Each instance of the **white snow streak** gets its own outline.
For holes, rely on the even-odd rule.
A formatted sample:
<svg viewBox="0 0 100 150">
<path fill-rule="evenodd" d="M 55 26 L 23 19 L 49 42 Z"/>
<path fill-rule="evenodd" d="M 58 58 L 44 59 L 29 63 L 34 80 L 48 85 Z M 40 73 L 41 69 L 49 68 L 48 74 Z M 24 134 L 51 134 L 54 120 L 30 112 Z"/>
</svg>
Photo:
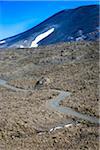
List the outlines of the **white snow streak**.
<svg viewBox="0 0 100 150">
<path fill-rule="evenodd" d="M 37 36 L 33 42 L 32 40 L 31 47 L 38 47 L 38 44 L 37 43 L 49 35 L 53 32 L 54 32 L 54 28 L 52 28 L 47 31 Z"/>
<path fill-rule="evenodd" d="M 0 41 L 0 44 L 3 44 L 7 41 L 2 40 L 4 41 Z"/>
<path fill-rule="evenodd" d="M 24 46 L 22 45 L 20 45 L 20 48 L 24 48 Z"/>
</svg>

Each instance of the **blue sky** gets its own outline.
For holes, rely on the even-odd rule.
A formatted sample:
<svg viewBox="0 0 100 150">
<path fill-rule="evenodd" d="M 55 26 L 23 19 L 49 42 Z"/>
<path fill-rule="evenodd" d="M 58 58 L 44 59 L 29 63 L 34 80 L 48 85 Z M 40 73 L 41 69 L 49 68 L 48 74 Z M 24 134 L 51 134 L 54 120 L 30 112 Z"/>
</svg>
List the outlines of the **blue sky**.
<svg viewBox="0 0 100 150">
<path fill-rule="evenodd" d="M 74 1 L 76 0 L 72 1 L 54 1 L 50 0 L 52 1 L 0 1 L 0 39 L 1 39 L 15 35 L 24 31 L 31 28 L 44 20 L 50 16 L 61 10 L 66 9 L 74 8 L 79 6 L 86 5 L 94 4 L 98 4 L 98 1 Z"/>
</svg>

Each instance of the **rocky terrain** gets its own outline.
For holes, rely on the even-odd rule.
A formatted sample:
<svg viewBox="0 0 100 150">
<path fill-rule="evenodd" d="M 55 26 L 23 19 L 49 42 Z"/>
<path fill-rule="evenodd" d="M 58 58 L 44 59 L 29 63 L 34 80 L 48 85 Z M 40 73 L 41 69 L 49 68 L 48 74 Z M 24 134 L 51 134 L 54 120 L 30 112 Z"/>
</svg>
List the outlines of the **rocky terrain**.
<svg viewBox="0 0 100 150">
<path fill-rule="evenodd" d="M 61 44 L 35 48 L 31 49 L 10 49 L 0 50 L 0 79 L 6 81 L 7 87 L 0 83 L 0 149 L 3 150 L 44 150 L 48 149 L 49 150 L 53 149 L 54 150 L 86 150 L 84 149 L 93 150 L 99 150 L 99 128 L 98 124 L 92 123 L 86 120 L 81 119 L 74 116 L 65 114 L 53 109 L 49 109 L 46 104 L 57 97 L 59 93 L 56 91 L 62 91 L 69 92 L 72 94 L 61 101 L 60 102 L 59 106 L 65 108 L 69 107 L 78 112 L 94 117 L 99 118 L 99 95 L 98 86 L 99 76 L 98 78 L 99 70 L 99 46 L 98 42 L 86 42 L 81 42 L 65 43 Z M 22 90 L 18 91 L 8 87 L 11 86 Z"/>
</svg>

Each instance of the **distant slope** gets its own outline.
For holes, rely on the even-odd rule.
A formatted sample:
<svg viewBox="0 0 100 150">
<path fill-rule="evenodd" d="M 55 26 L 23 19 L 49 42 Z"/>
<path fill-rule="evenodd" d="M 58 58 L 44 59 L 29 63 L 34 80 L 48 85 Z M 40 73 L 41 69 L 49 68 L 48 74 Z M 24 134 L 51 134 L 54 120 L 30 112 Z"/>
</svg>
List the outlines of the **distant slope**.
<svg viewBox="0 0 100 150">
<path fill-rule="evenodd" d="M 25 48 L 26 47 L 37 47 L 37 46 L 53 44 L 61 42 L 71 41 L 90 40 L 95 40 L 99 38 L 99 8 L 100 6 L 98 5 L 90 5 L 88 6 L 84 6 L 73 9 L 65 10 L 62 11 L 57 13 L 38 25 L 27 31 L 17 35 L 0 41 L 0 48 L 15 47 Z"/>
</svg>

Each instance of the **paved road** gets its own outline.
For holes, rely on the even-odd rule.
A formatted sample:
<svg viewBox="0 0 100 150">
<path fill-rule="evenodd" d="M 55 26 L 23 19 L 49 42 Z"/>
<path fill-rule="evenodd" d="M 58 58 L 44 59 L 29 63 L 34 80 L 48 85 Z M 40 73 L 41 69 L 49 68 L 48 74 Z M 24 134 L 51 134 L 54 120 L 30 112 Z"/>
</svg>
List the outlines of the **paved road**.
<svg viewBox="0 0 100 150">
<path fill-rule="evenodd" d="M 76 117 L 80 119 L 88 121 L 92 123 L 100 124 L 100 120 L 98 118 L 94 117 L 84 114 L 80 113 L 69 107 L 64 107 L 60 105 L 59 105 L 61 101 L 65 99 L 67 97 L 71 95 L 71 93 L 69 92 L 54 90 L 52 91 L 59 92 L 59 95 L 55 98 L 48 102 L 47 103 L 48 108 L 50 108 L 51 110 L 51 108 L 61 113 L 63 113 L 67 115 Z"/>
<path fill-rule="evenodd" d="M 0 79 L 0 85 L 1 85 L 7 88 L 7 89 L 11 89 L 13 91 L 19 91 L 26 92 L 27 90 L 15 87 L 11 85 L 7 84 L 7 81 Z"/>
<path fill-rule="evenodd" d="M 69 92 L 61 91 L 57 90 L 53 90 L 51 91 L 59 92 L 59 95 L 53 99 L 51 100 L 49 100 L 49 103 L 47 100 L 47 107 L 48 109 L 52 109 L 61 113 L 63 113 L 70 116 L 76 117 L 80 119 L 88 121 L 92 123 L 100 124 L 100 120 L 98 118 L 94 117 L 84 114 L 80 113 L 69 107 L 64 107 L 59 105 L 59 103 L 67 97 L 71 95 L 71 93 Z M 5 87 L 14 91 L 20 91 L 25 92 L 29 90 L 20 89 L 22 88 L 17 88 L 8 84 L 7 85 L 7 81 L 0 79 L 0 85 L 1 85 Z"/>
</svg>

